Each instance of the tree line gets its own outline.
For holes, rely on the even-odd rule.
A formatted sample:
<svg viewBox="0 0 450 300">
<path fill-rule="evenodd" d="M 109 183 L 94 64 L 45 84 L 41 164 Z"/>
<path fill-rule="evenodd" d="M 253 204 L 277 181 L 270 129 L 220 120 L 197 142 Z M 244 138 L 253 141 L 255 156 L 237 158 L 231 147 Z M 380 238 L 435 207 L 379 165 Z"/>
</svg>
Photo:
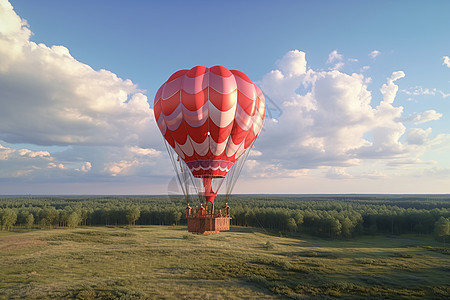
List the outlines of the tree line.
<svg viewBox="0 0 450 300">
<path fill-rule="evenodd" d="M 443 241 L 448 237 L 450 228 L 450 197 L 440 196 L 334 196 L 289 196 L 256 195 L 252 196 L 234 196 L 226 200 L 222 197 L 217 197 L 216 208 L 227 201 L 231 208 L 232 225 L 259 227 L 273 231 L 300 233 L 335 239 L 346 238 L 366 234 L 401 234 L 405 233 L 434 234 Z M 47 228 L 110 225 L 170 225 L 187 224 L 184 217 L 186 202 L 182 197 L 145 196 L 139 197 L 22 197 L 0 198 L 0 224 L 2 230 L 9 230 L 16 226 L 27 228 Z M 194 209 L 196 203 L 191 203 Z"/>
</svg>

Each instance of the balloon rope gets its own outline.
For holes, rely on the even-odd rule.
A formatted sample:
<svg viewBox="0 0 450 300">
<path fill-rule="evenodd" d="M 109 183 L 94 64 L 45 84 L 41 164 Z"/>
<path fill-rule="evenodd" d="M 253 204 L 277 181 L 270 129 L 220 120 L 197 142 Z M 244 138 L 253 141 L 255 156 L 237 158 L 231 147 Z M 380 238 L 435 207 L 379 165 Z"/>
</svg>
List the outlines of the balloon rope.
<svg viewBox="0 0 450 300">
<path fill-rule="evenodd" d="M 254 140 L 245 151 L 244 153 L 232 167 L 229 173 L 231 172 L 230 177 L 230 182 L 227 181 L 226 188 L 227 188 L 226 195 L 227 202 L 229 198 L 231 193 L 234 188 L 235 184 L 236 184 L 244 165 L 254 144 Z"/>
<path fill-rule="evenodd" d="M 185 186 L 183 184 L 181 179 L 182 179 L 177 167 L 177 165 L 172 151 L 167 144 L 167 142 L 164 138 L 164 143 L 168 153 L 173 166 L 177 177 L 178 182 L 183 193 L 185 197 L 186 202 L 190 201 L 189 200 L 188 192 L 189 191 L 185 190 Z"/>
</svg>

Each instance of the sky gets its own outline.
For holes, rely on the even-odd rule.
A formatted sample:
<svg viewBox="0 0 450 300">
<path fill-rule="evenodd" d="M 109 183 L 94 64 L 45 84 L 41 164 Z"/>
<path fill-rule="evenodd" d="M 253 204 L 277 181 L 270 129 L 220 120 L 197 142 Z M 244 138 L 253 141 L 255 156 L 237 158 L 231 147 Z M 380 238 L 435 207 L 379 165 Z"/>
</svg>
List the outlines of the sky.
<svg viewBox="0 0 450 300">
<path fill-rule="evenodd" d="M 233 193 L 310 194 L 341 194 L 382 193 L 421 194 L 450 193 L 450 30 L 450 1 L 117 1 L 0 0 L 0 195 L 170 194 L 175 192 L 173 170 L 153 114 L 153 102 L 156 91 L 175 71 L 199 65 L 209 66 L 220 65 L 245 72 L 265 94 L 267 105 L 266 120 Z"/>
</svg>

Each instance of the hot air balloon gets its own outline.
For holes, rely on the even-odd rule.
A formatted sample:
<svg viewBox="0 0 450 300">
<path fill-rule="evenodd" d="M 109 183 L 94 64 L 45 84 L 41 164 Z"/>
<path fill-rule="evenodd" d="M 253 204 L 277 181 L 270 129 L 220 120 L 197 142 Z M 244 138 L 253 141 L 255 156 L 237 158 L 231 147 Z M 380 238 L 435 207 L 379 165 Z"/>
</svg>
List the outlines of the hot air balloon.
<svg viewBox="0 0 450 300">
<path fill-rule="evenodd" d="M 160 87 L 155 96 L 154 105 L 154 113 L 157 124 L 162 134 L 176 172 L 178 181 L 188 202 L 193 187 L 200 200 L 201 205 L 197 213 L 193 213 L 188 203 L 186 210 L 186 216 L 188 220 L 188 232 L 215 233 L 221 230 L 229 230 L 230 218 L 228 204 L 215 215 L 214 208 L 214 200 L 225 178 L 227 183 L 226 194 L 227 200 L 251 148 L 263 125 L 265 114 L 265 99 L 263 93 L 243 72 L 236 70 L 229 70 L 222 66 L 214 66 L 210 68 L 202 66 L 196 66 L 189 70 L 185 69 L 176 72 Z M 212 204 L 209 210 L 208 203 Z"/>
</svg>

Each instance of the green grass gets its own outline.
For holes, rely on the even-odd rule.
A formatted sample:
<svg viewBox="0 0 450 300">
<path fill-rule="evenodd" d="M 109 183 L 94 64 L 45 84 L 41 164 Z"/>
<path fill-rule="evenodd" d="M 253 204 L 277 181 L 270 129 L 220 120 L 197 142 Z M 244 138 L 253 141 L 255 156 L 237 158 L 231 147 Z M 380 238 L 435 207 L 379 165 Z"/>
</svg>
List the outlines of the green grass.
<svg viewBox="0 0 450 300">
<path fill-rule="evenodd" d="M 342 297 L 359 299 L 363 297 L 401 299 L 450 298 L 449 278 L 450 270 L 448 249 L 426 236 L 376 237 L 363 237 L 346 241 L 334 241 L 308 237 L 279 237 L 254 228 L 233 227 L 231 231 L 207 236 L 189 234 L 184 227 L 143 226 L 139 227 L 95 227 L 41 231 L 0 232 L 0 298 L 14 298 L 43 299 L 47 298 L 110 299 L 181 299 L 185 298 L 220 299 L 308 298 L 312 297 L 327 298 Z"/>
</svg>

